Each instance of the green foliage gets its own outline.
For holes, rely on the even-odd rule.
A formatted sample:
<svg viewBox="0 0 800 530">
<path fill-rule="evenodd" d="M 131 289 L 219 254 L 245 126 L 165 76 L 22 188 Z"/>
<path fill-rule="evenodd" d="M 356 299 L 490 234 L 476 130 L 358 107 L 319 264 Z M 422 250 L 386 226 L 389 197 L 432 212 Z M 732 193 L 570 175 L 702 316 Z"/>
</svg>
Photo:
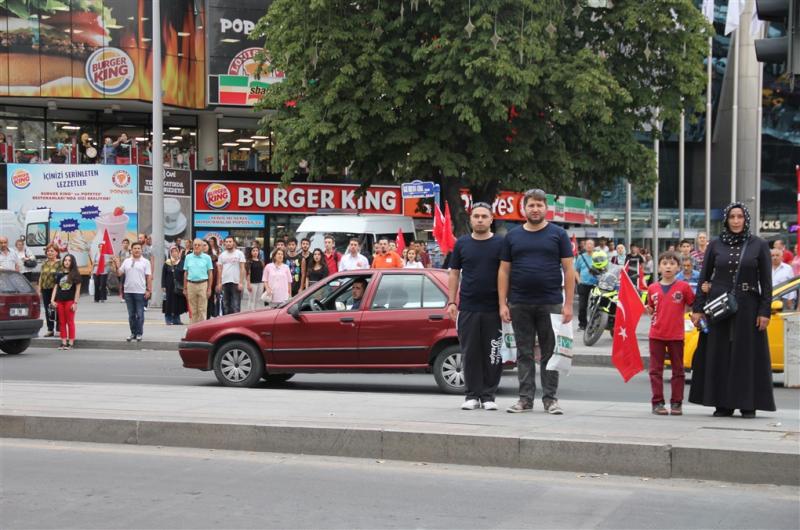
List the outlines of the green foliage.
<svg viewBox="0 0 800 530">
<path fill-rule="evenodd" d="M 251 36 L 264 39 L 272 65 L 288 75 L 283 83 L 271 86 L 260 107 L 273 110 L 262 121 L 263 128 L 273 130 L 277 139 L 274 164 L 290 182 L 301 159 L 309 162 L 310 178 L 318 179 L 345 169 L 369 182 L 437 177 L 479 188 L 495 182 L 507 190 L 538 186 L 553 192 L 594 196 L 620 177 L 628 178 L 644 196 L 656 180 L 653 151 L 635 140 L 635 131 L 649 131 L 656 118 L 674 128 L 683 105 L 689 114 L 702 107 L 705 83 L 703 61 L 709 27 L 692 0 L 615 0 L 611 9 L 589 9 L 583 0 L 422 0 L 415 2 L 392 0 L 275 0 Z M 475 28 L 470 37 L 465 29 L 469 17 Z M 512 105 L 519 115 L 509 122 Z M 496 32 L 500 39 L 496 46 L 491 39 Z"/>
</svg>

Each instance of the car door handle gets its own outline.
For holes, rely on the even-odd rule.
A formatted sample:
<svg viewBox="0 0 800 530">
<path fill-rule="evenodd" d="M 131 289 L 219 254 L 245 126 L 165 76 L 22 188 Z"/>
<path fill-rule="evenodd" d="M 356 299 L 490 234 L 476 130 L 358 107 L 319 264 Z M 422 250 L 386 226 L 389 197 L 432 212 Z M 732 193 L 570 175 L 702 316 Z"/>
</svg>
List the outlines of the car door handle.
<svg viewBox="0 0 800 530">
<path fill-rule="evenodd" d="M 444 315 L 440 314 L 432 314 L 434 315 L 429 315 L 428 319 L 434 321 L 440 321 L 444 319 Z"/>
<path fill-rule="evenodd" d="M 342 317 L 341 319 L 340 317 L 340 322 L 345 323 L 354 323 L 355 319 L 352 317 Z"/>
</svg>

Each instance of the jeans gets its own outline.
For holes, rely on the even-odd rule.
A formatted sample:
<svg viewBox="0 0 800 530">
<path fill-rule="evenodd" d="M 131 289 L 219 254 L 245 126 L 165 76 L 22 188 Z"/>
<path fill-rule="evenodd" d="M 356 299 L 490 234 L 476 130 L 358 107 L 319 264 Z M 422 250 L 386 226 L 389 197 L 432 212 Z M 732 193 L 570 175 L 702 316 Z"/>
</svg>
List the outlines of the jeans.
<svg viewBox="0 0 800 530">
<path fill-rule="evenodd" d="M 222 285 L 223 299 L 223 313 L 224 315 L 240 312 L 242 292 L 239 289 L 239 283 L 226 283 Z"/>
<path fill-rule="evenodd" d="M 541 353 L 541 381 L 543 396 L 543 402 L 546 406 L 556 400 L 559 379 L 559 375 L 557 371 L 546 370 L 546 366 L 554 351 L 555 345 L 555 337 L 550 318 L 550 314 L 560 314 L 562 310 L 562 304 L 529 305 L 525 304 L 512 304 L 510 308 L 513 327 L 517 349 L 517 365 L 519 384 L 519 399 L 533 403 L 536 387 L 535 381 L 536 371 L 534 355 L 534 347 L 537 335 Z"/>
<path fill-rule="evenodd" d="M 143 336 L 144 313 L 144 309 L 146 302 L 144 294 L 138 293 L 124 293 L 129 319 L 129 326 L 132 335 L 137 336 Z"/>
<path fill-rule="evenodd" d="M 589 298 L 594 285 L 580 283 L 577 287 L 577 292 L 579 296 L 579 301 L 578 320 L 580 328 L 585 328 L 587 325 L 587 311 Z"/>
</svg>

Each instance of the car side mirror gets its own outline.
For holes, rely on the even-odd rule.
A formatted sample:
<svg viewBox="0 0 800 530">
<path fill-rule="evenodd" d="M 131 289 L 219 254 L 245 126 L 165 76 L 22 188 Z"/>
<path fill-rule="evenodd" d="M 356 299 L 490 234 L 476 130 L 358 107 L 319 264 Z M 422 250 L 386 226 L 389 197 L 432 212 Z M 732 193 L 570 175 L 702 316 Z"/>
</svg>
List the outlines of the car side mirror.
<svg viewBox="0 0 800 530">
<path fill-rule="evenodd" d="M 784 306 L 784 304 L 782 300 L 776 300 L 771 302 L 771 311 L 774 312 L 779 312 L 783 310 Z"/>
<path fill-rule="evenodd" d="M 295 304 L 291 306 L 288 308 L 287 313 L 295 319 L 300 321 L 300 304 Z"/>
</svg>

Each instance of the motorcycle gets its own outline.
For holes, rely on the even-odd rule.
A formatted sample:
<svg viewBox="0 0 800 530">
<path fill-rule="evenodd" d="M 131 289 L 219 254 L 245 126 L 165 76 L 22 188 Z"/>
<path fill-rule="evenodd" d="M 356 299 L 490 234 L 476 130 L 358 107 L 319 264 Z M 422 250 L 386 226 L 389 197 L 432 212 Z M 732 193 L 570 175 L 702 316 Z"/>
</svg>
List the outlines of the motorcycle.
<svg viewBox="0 0 800 530">
<path fill-rule="evenodd" d="M 587 323 L 583 337 L 583 343 L 587 346 L 593 346 L 607 329 L 613 337 L 616 310 L 619 292 L 618 290 L 620 269 L 603 272 L 598 278 L 598 283 L 591 291 L 587 309 Z M 641 302 L 646 303 L 647 292 L 640 292 Z"/>
<path fill-rule="evenodd" d="M 586 346 L 592 346 L 597 342 L 607 328 L 613 334 L 614 320 L 618 298 L 618 276 L 609 270 L 598 277 L 598 282 L 591 291 L 587 308 L 588 313 L 587 322 L 583 337 L 583 341 Z"/>
</svg>

